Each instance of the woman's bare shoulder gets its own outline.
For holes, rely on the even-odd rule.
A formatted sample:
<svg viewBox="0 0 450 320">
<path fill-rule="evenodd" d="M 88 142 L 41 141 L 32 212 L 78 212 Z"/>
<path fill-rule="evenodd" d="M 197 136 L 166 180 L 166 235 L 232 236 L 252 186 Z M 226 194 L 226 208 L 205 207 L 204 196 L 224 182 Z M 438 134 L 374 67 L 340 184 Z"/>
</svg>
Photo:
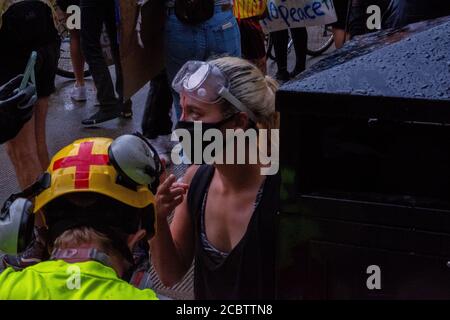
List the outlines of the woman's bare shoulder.
<svg viewBox="0 0 450 320">
<path fill-rule="evenodd" d="M 193 178 L 197 171 L 200 166 L 196 165 L 191 165 L 186 171 L 182 179 L 182 182 L 188 184 L 190 184 Z"/>
</svg>

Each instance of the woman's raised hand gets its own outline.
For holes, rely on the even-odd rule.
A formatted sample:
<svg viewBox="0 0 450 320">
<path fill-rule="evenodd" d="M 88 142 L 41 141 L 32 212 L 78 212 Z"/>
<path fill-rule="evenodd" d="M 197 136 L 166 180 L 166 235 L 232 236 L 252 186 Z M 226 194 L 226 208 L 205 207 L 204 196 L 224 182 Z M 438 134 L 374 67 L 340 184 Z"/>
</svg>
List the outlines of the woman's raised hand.
<svg viewBox="0 0 450 320">
<path fill-rule="evenodd" d="M 172 173 L 159 187 L 157 191 L 156 197 L 156 201 L 155 205 L 156 213 L 159 219 L 166 219 L 172 213 L 175 208 L 183 202 L 185 196 L 189 186 L 186 183 L 176 182 L 176 178 Z"/>
</svg>

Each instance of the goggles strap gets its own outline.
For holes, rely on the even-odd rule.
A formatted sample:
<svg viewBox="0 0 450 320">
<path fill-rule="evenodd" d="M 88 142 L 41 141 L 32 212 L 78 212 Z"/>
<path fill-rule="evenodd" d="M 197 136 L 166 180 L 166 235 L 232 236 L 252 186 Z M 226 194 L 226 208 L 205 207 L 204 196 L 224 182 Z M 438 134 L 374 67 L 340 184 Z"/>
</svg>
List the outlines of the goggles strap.
<svg viewBox="0 0 450 320">
<path fill-rule="evenodd" d="M 219 95 L 235 106 L 239 111 L 247 113 L 250 119 L 256 123 L 257 123 L 257 121 L 256 117 L 253 112 L 229 92 L 229 90 L 224 87 L 220 90 Z"/>
<path fill-rule="evenodd" d="M 52 260 L 63 260 L 69 263 L 83 262 L 89 260 L 94 260 L 101 263 L 106 266 L 111 267 L 112 265 L 110 259 L 108 255 L 94 248 L 82 249 L 72 249 L 54 249 L 50 258 Z"/>
</svg>

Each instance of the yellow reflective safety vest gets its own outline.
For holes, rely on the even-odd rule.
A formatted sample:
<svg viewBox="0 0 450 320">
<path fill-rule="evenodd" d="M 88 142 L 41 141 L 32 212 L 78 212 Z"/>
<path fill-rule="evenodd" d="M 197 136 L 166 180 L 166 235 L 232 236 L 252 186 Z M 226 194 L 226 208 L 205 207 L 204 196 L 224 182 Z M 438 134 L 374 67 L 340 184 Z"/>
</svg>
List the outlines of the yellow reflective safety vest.
<svg viewBox="0 0 450 320">
<path fill-rule="evenodd" d="M 24 1 L 31 1 L 29 0 L 0 0 L 0 30 L 2 26 L 2 17 L 5 12 L 13 5 Z M 44 3 L 50 7 L 52 11 L 54 23 L 57 30 L 59 30 L 59 23 L 58 17 L 56 11 L 56 0 L 33 0 L 35 1 L 39 1 Z"/>
<path fill-rule="evenodd" d="M 139 290 L 127 282 L 119 278 L 113 269 L 95 261 L 90 261 L 78 263 L 68 263 L 61 260 L 43 262 L 20 271 L 15 271 L 10 267 L 0 274 L 0 300 L 156 300 L 158 299 L 154 291 L 150 289 Z"/>
</svg>

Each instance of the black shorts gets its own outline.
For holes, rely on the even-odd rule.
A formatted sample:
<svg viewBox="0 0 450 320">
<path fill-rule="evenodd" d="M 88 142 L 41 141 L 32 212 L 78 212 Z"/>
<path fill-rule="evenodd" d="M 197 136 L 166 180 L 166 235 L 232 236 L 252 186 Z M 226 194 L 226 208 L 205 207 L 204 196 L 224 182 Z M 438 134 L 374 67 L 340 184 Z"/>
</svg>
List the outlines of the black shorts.
<svg viewBox="0 0 450 320">
<path fill-rule="evenodd" d="M 65 12 L 66 12 L 68 7 L 72 5 L 75 5 L 80 6 L 80 0 L 57 0 L 56 2 L 59 8 Z"/>
<path fill-rule="evenodd" d="M 59 57 L 60 49 L 60 40 L 54 25 L 50 8 L 42 2 L 32 1 L 34 2 L 21 2 L 12 6 L 3 16 L 3 23 L 0 32 L 0 43 L 2 43 L 2 50 L 0 50 L 0 86 L 19 74 L 23 74 L 32 51 L 37 51 L 37 59 L 35 68 L 36 84 L 38 97 L 46 97 L 52 94 L 55 90 L 54 84 Z"/>
<path fill-rule="evenodd" d="M 240 30 L 241 37 L 242 55 L 245 59 L 252 60 L 258 60 L 265 57 L 266 53 L 265 51 L 264 34 L 260 25 L 257 17 L 251 17 L 253 18 L 240 19 L 238 22 Z"/>
<path fill-rule="evenodd" d="M 337 17 L 337 21 L 334 23 L 330 25 L 336 28 L 344 30 L 346 29 L 346 20 L 347 22 L 349 0 L 333 0 L 333 2 L 335 9 Z"/>
</svg>

